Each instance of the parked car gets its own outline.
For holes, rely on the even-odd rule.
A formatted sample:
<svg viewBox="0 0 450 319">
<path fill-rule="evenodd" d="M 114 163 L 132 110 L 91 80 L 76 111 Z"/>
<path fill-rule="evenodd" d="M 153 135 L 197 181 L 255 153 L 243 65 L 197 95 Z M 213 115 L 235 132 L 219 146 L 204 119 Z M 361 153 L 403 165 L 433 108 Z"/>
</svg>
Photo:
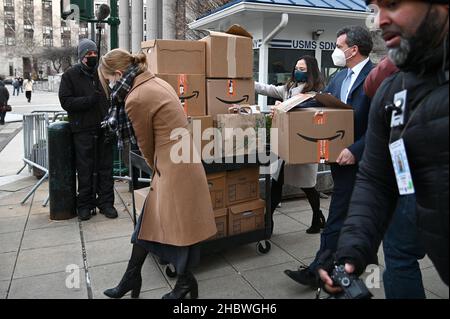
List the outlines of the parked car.
<svg viewBox="0 0 450 319">
<path fill-rule="evenodd" d="M 4 84 L 7 85 L 12 85 L 13 81 L 13 78 L 7 78 L 3 80 Z"/>
</svg>

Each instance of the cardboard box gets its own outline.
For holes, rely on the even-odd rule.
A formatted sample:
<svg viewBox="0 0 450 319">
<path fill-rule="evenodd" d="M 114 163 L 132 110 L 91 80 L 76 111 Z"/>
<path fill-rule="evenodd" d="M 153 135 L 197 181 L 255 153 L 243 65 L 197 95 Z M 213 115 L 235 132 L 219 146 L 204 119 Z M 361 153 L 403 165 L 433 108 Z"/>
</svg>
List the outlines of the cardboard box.
<svg viewBox="0 0 450 319">
<path fill-rule="evenodd" d="M 191 116 L 201 116 L 206 115 L 206 90 L 205 77 L 204 75 L 188 74 L 156 74 L 158 77 L 167 82 L 173 87 L 179 97 L 186 115 Z"/>
<path fill-rule="evenodd" d="M 215 132 L 209 129 L 213 129 L 213 120 L 211 116 L 192 116 L 187 118 L 189 122 L 188 129 L 191 133 L 193 138 L 193 142 L 199 152 L 199 157 L 200 155 L 202 160 L 214 158 L 214 145 L 208 150 L 204 148 L 210 143 L 214 141 L 214 136 L 212 135 Z M 209 131 L 212 133 L 210 135 Z M 205 152 L 203 155 L 203 151 Z"/>
<path fill-rule="evenodd" d="M 208 78 L 253 78 L 253 45 L 252 36 L 245 30 L 239 26 L 233 25 L 226 33 L 218 32 L 214 32 L 210 31 L 210 35 L 199 41 L 206 44 L 206 73 Z"/>
<path fill-rule="evenodd" d="M 320 163 L 335 163 L 342 150 L 354 144 L 354 113 L 350 106 L 344 104 L 339 100 L 327 94 L 314 96 L 325 107 L 317 108 L 294 108 L 287 112 L 280 109 L 277 110 L 272 123 L 272 128 L 278 128 L 278 150 L 274 149 L 280 157 L 288 163 L 293 164 Z"/>
<path fill-rule="evenodd" d="M 218 114 L 214 125 L 217 129 L 215 139 L 216 143 L 217 142 L 215 150 L 219 153 L 221 148 L 223 157 L 227 157 L 242 156 L 252 154 L 258 154 L 258 151 L 262 149 L 265 150 L 266 132 L 260 130 L 266 127 L 266 120 L 264 114 Z M 219 141 L 222 145 L 217 145 Z"/>
<path fill-rule="evenodd" d="M 207 176 L 208 183 L 212 204 L 214 210 L 226 208 L 226 173 L 221 171 L 221 173 L 209 174 Z"/>
<path fill-rule="evenodd" d="M 226 201 L 227 207 L 238 204 L 243 202 L 255 200 L 259 198 L 259 167 L 252 168 L 248 168 L 232 171 L 227 172 L 226 180 L 226 184 L 227 196 Z"/>
<path fill-rule="evenodd" d="M 257 200 L 229 207 L 228 224 L 228 235 L 230 236 L 252 231 L 259 229 L 263 229 L 265 224 L 264 220 L 265 212 L 265 201 L 257 199 Z"/>
<path fill-rule="evenodd" d="M 155 74 L 197 74 L 204 75 L 206 70 L 205 65 L 205 48 L 206 50 L 205 42 L 195 41 L 169 40 L 152 40 L 148 41 L 142 42 L 141 47 L 145 53 L 147 53 L 150 71 Z"/>
<path fill-rule="evenodd" d="M 228 109 L 236 104 L 244 105 L 255 104 L 255 85 L 253 80 L 247 80 L 225 79 L 219 80 L 207 79 L 207 114 L 213 116 L 213 120 L 217 114 L 228 114 Z"/>
<path fill-rule="evenodd" d="M 217 230 L 217 234 L 210 239 L 216 239 L 226 237 L 228 236 L 228 210 L 227 208 L 223 208 L 214 211 L 215 219 Z"/>
<path fill-rule="evenodd" d="M 147 188 L 142 188 L 134 191 L 134 197 L 136 213 L 139 216 L 141 213 L 145 203 L 145 201 L 150 190 L 150 187 L 145 187 Z"/>
</svg>

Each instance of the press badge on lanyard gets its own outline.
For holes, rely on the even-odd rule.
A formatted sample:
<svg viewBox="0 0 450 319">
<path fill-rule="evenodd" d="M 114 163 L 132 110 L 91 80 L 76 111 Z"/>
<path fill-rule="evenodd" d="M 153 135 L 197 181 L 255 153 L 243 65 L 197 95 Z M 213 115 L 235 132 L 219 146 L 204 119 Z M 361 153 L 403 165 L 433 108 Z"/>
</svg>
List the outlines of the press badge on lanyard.
<svg viewBox="0 0 450 319">
<path fill-rule="evenodd" d="M 402 137 L 389 145 L 391 156 L 398 186 L 400 195 L 405 195 L 414 194 L 415 192 L 414 186 L 410 169 L 404 141 Z M 396 94 L 394 98 L 394 104 L 397 110 L 392 112 L 391 128 L 395 128 L 404 124 L 404 117 L 406 106 L 406 99 L 407 91 L 405 90 Z"/>
</svg>

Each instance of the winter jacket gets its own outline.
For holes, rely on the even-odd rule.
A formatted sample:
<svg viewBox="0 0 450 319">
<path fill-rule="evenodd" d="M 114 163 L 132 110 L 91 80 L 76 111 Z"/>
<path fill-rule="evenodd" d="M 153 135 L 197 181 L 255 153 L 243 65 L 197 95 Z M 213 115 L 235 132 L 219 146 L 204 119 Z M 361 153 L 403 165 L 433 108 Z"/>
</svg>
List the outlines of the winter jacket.
<svg viewBox="0 0 450 319">
<path fill-rule="evenodd" d="M 0 83 L 0 107 L 7 105 L 9 98 L 10 97 L 8 89 L 5 87 L 3 82 L 1 80 Z"/>
<path fill-rule="evenodd" d="M 109 108 L 108 101 L 101 87 L 98 76 L 95 70 L 91 76 L 83 72 L 81 64 L 77 64 L 66 71 L 62 77 L 59 93 L 59 97 L 62 108 L 68 112 L 69 122 L 74 133 L 89 130 L 95 130 L 100 128 L 101 123 L 105 117 Z"/>
<path fill-rule="evenodd" d="M 447 79 L 441 69 L 438 77 L 434 71 L 427 76 L 419 77 L 413 73 L 402 72 L 392 76 L 383 83 L 374 98 L 369 119 L 369 126 L 366 136 L 366 144 L 349 210 L 347 219 L 341 231 L 336 258 L 341 262 L 352 262 L 360 274 L 368 264 L 375 263 L 378 249 L 396 205 L 399 195 L 397 184 L 389 149 L 392 131 L 398 138 L 400 134 L 399 129 L 391 129 L 391 111 L 387 111 L 385 106 L 392 103 L 394 95 L 402 89 L 403 76 L 405 87 L 408 91 L 405 120 L 410 122 L 404 131 L 403 137 L 417 199 L 417 224 L 420 239 L 442 279 L 448 286 L 449 222 L 449 205 L 448 201 L 449 183 L 449 98 L 448 70 Z"/>
</svg>

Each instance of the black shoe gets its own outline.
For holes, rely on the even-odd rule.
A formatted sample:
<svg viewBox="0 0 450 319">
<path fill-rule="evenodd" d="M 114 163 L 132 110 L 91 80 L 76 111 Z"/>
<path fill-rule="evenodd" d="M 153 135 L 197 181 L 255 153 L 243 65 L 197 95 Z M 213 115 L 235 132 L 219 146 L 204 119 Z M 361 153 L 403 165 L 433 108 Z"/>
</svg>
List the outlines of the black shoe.
<svg viewBox="0 0 450 319">
<path fill-rule="evenodd" d="M 134 243 L 131 257 L 128 264 L 127 269 L 120 282 L 119 285 L 113 288 L 105 290 L 104 293 L 108 297 L 117 299 L 122 297 L 131 290 L 131 298 L 138 298 L 141 290 L 142 284 L 141 270 L 147 256 L 148 252 L 142 247 Z"/>
<path fill-rule="evenodd" d="M 295 271 L 289 270 L 285 270 L 284 273 L 292 279 L 298 283 L 303 285 L 312 287 L 313 288 L 317 288 L 319 287 L 319 283 L 317 278 L 315 274 L 308 268 L 306 268 L 299 270 Z"/>
<path fill-rule="evenodd" d="M 131 290 L 131 298 L 135 299 L 139 297 L 142 285 L 141 269 L 138 267 L 134 267 L 127 270 L 124 275 L 118 286 L 104 291 L 105 295 L 111 298 L 118 299 L 123 297 L 127 293 Z"/>
<path fill-rule="evenodd" d="M 88 208 L 81 208 L 79 209 L 78 210 L 78 216 L 80 220 L 85 221 L 89 220 L 91 217 L 91 210 Z"/>
<path fill-rule="evenodd" d="M 189 292 L 190 296 L 190 299 L 198 299 L 198 284 L 195 278 L 191 272 L 186 272 L 188 273 L 179 276 L 175 286 L 173 290 L 169 293 L 163 296 L 162 299 L 184 299 Z"/>
<path fill-rule="evenodd" d="M 114 219 L 118 217 L 118 213 L 116 209 L 113 207 L 109 207 L 101 209 L 100 210 L 100 214 L 106 215 L 104 216 L 111 219 Z"/>
<path fill-rule="evenodd" d="M 321 229 L 323 229 L 325 226 L 325 218 L 322 212 L 323 211 L 320 211 L 316 213 L 313 213 L 313 217 L 311 227 L 305 231 L 307 232 L 305 233 L 311 234 L 315 234 L 320 233 Z"/>
</svg>

